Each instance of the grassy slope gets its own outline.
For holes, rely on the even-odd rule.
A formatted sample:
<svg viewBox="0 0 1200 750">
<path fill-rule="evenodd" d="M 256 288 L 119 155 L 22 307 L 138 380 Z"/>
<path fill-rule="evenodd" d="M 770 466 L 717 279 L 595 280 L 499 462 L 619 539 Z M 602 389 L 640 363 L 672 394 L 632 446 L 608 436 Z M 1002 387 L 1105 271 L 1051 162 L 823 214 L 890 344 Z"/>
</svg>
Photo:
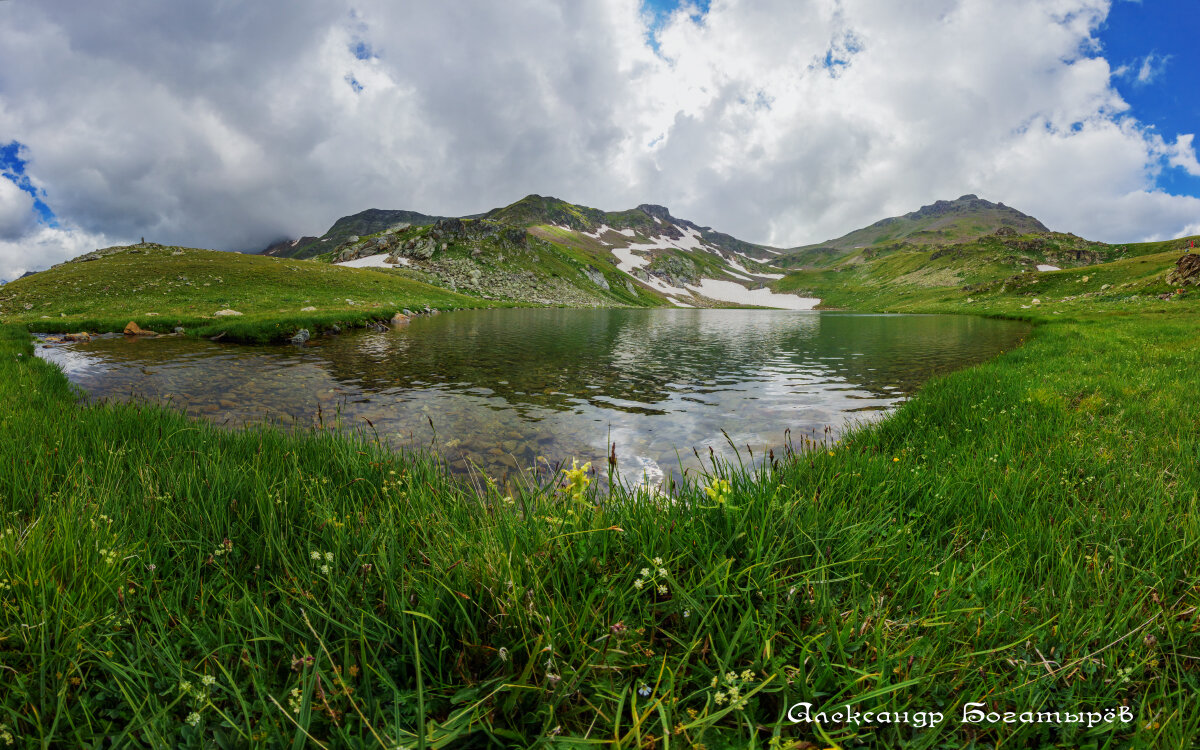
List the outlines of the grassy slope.
<svg viewBox="0 0 1200 750">
<path fill-rule="evenodd" d="M 821 249 L 848 250 L 905 241 L 923 244 L 942 244 L 959 242 L 976 238 L 993 232 L 1003 226 L 1014 228 L 1020 233 L 1045 231 L 1045 227 L 1035 219 L 1009 207 L 979 200 L 970 195 L 953 201 L 941 201 L 905 215 L 890 218 L 848 233 L 840 238 L 788 250 L 785 254 L 800 253 Z"/>
<path fill-rule="evenodd" d="M 1121 260 L 1053 272 L 1017 271 L 1022 266 L 1001 262 L 996 251 L 973 244 L 965 256 L 944 255 L 932 260 L 933 250 L 887 253 L 870 260 L 850 261 L 837 266 L 792 272 L 774 285 L 777 290 L 820 296 L 823 307 L 861 310 L 974 312 L 1009 315 L 1026 319 L 1043 319 L 1055 310 L 1067 315 L 1165 309 L 1179 301 L 1162 302 L 1152 296 L 1173 291 L 1163 279 L 1180 255 L 1179 245 L 1187 241 L 1177 241 L 1113 246 L 1110 252 Z"/>
<path fill-rule="evenodd" d="M 0 496 L 5 514 L 0 542 L 0 665 L 10 689 L 0 696 L 0 721 L 21 737 L 73 746 L 114 733 L 118 744 L 166 745 L 206 737 L 247 745 L 305 744 L 304 732 L 329 745 L 414 743 L 418 731 L 445 747 L 464 740 L 528 743 L 560 732 L 623 745 L 702 742 L 710 747 L 764 745 L 771 739 L 925 747 L 1008 740 L 1010 746 L 1104 742 L 1183 748 L 1200 736 L 1200 577 L 1194 564 L 1200 532 L 1200 408 L 1190 384 L 1200 362 L 1195 298 L 1145 301 L 1164 260 L 1149 255 L 1104 268 L 1036 275 L 1043 304 L 1033 307 L 1024 287 L 997 287 L 967 306 L 961 289 L 862 294 L 862 307 L 963 310 L 1046 319 L 1024 346 L 992 362 L 933 381 L 889 420 L 851 435 L 844 445 L 809 452 L 757 478 L 725 466 L 733 490 L 724 503 L 688 486 L 673 504 L 619 494 L 596 507 L 551 491 L 504 498 L 455 485 L 426 460 L 320 434 L 288 437 L 269 430 L 230 434 L 156 409 L 75 406 L 65 382 L 13 327 L 0 334 Z M 948 719 L 935 729 L 791 726 L 782 721 L 788 705 L 803 700 L 871 709 L 944 711 Z M 958 722 L 965 700 L 1002 710 L 1102 710 L 1128 705 L 1138 721 L 1118 728 L 971 726 Z M 1119 294 L 1046 305 L 1105 276 L 1126 286 Z M 750 699 L 731 708 L 729 686 Z M 658 580 L 636 588 L 643 567 Z"/>
<path fill-rule="evenodd" d="M 132 319 L 144 328 L 165 333 L 180 325 L 196 336 L 226 332 L 230 339 L 268 339 L 289 336 L 302 327 L 321 329 L 335 324 L 354 325 L 374 319 L 388 319 L 399 309 L 485 307 L 490 303 L 378 270 L 341 268 L 315 262 L 151 245 L 88 262 L 67 264 L 0 287 L 0 314 L 5 322 L 23 324 L 34 330 L 60 332 L 121 330 Z M 242 317 L 213 317 L 213 313 L 226 308 L 243 313 Z M 315 312 L 300 312 L 304 307 L 316 307 Z"/>
</svg>

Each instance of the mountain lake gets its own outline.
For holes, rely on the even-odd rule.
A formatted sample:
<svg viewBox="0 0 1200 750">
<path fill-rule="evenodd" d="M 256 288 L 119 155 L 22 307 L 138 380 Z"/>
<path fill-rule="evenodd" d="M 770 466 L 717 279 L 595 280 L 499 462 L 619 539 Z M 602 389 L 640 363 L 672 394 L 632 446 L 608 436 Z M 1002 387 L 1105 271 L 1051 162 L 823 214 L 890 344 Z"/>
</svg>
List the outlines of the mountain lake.
<svg viewBox="0 0 1200 750">
<path fill-rule="evenodd" d="M 849 424 L 885 415 L 929 378 L 983 361 L 1018 345 L 1031 328 L 1024 323 L 949 315 L 876 315 L 748 309 L 521 309 L 465 311 L 413 318 L 409 324 L 384 332 L 356 332 L 317 337 L 304 346 L 252 346 L 173 337 L 102 339 L 37 348 L 39 355 L 56 364 L 92 400 L 153 402 L 231 427 L 265 423 L 363 430 L 397 448 L 436 449 L 455 473 L 478 473 L 506 483 L 533 467 L 542 478 L 561 463 L 590 461 L 602 474 L 613 446 L 622 481 L 656 483 L 709 462 L 712 456 L 751 463 L 786 447 L 836 441 Z"/>
</svg>

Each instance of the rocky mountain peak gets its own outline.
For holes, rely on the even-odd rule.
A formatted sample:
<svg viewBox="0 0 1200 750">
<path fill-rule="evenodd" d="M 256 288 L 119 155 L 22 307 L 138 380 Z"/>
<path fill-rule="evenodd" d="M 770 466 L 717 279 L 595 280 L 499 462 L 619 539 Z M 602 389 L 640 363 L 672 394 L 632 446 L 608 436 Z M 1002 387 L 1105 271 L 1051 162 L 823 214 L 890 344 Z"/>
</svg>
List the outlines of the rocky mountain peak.
<svg viewBox="0 0 1200 750">
<path fill-rule="evenodd" d="M 642 204 L 637 206 L 637 209 L 650 216 L 664 221 L 674 223 L 675 219 L 671 215 L 667 207 L 655 204 Z"/>
</svg>

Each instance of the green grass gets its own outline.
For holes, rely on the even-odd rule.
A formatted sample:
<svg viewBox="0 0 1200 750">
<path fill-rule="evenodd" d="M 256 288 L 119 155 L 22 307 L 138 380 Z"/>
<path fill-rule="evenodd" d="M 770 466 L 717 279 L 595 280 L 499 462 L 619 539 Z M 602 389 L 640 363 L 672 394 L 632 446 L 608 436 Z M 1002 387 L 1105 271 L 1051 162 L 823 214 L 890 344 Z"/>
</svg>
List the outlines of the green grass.
<svg viewBox="0 0 1200 750">
<path fill-rule="evenodd" d="M 372 320 L 387 320 L 400 309 L 488 307 L 496 304 L 378 270 L 337 267 L 315 262 L 154 245 L 136 246 L 98 260 L 70 263 L 0 287 L 0 320 L 22 324 L 31 330 L 52 332 L 119 331 L 132 319 L 145 329 L 168 333 L 179 325 L 195 336 L 225 333 L 228 340 L 275 340 L 289 337 L 303 326 L 316 331 L 335 325 L 361 325 Z M 241 317 L 219 317 L 212 314 L 226 308 L 242 313 Z"/>
<path fill-rule="evenodd" d="M 476 747 L 575 744 L 628 747 L 878 746 L 883 747 L 1188 747 L 1200 738 L 1200 407 L 1193 391 L 1200 354 L 1194 291 L 1166 302 L 1150 297 L 1169 258 L 1150 255 L 1097 267 L 1037 275 L 980 290 L 863 287 L 845 296 L 863 308 L 965 311 L 1039 320 L 1027 343 L 991 362 L 932 381 L 888 419 L 829 445 L 803 441 L 758 472 L 721 464 L 664 498 L 618 490 L 535 487 L 510 495 L 450 478 L 433 456 L 387 451 L 370 433 L 227 431 L 154 406 L 80 405 L 60 371 L 35 357 L 23 320 L 0 329 L 0 730 L 27 746 Z M 936 728 L 789 724 L 787 708 L 804 700 L 825 708 L 944 713 Z M 988 711 L 1133 712 L 1134 723 L 1098 727 L 961 723 L 967 702 L 986 702 Z"/>
<path fill-rule="evenodd" d="M 947 258 L 928 263 L 928 251 L 890 254 L 869 263 L 852 265 L 842 270 L 820 269 L 790 273 L 773 286 L 777 290 L 819 296 L 823 308 L 867 311 L 972 313 L 1042 322 L 1164 312 L 1182 309 L 1196 312 L 1200 294 L 1193 286 L 1180 295 L 1164 279 L 1181 254 L 1179 250 L 1160 250 L 1157 244 L 1149 246 L 1126 246 L 1130 257 L 1100 264 L 1049 272 L 1023 272 L 992 265 L 970 268 Z M 927 285 L 920 283 L 923 274 L 937 280 L 949 273 L 959 273 L 959 281 L 951 285 Z M 1158 295 L 1173 293 L 1170 300 L 1159 300 Z"/>
</svg>

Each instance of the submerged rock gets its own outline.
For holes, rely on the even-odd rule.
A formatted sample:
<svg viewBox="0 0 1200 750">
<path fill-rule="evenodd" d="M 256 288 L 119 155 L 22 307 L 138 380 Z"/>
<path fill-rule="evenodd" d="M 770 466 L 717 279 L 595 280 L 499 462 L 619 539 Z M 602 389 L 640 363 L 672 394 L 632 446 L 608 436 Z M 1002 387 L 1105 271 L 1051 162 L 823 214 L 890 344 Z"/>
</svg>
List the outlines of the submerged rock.
<svg viewBox="0 0 1200 750">
<path fill-rule="evenodd" d="M 310 332 L 306 329 L 300 329 L 290 340 L 292 344 L 302 345 L 311 339 Z"/>
</svg>

